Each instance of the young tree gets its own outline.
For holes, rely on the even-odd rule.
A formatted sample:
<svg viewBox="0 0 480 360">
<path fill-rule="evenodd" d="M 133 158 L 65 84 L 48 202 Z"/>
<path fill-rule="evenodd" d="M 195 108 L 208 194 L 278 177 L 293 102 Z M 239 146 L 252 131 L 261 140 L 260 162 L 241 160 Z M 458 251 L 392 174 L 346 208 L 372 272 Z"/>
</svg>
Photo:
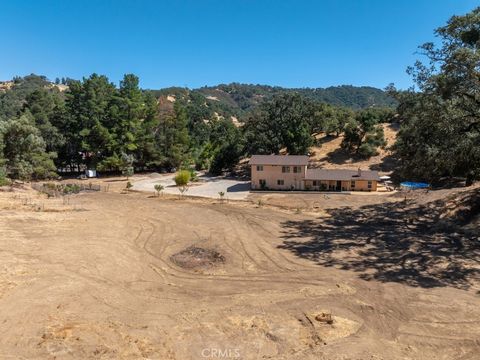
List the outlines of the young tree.
<svg viewBox="0 0 480 360">
<path fill-rule="evenodd" d="M 218 192 L 221 202 L 223 202 L 225 197 L 225 192 L 223 191 L 219 191 L 221 192 Z"/>
<path fill-rule="evenodd" d="M 157 198 L 164 189 L 164 186 L 160 184 L 156 184 L 155 183 L 154 188 L 156 192 L 157 196 Z"/>
</svg>

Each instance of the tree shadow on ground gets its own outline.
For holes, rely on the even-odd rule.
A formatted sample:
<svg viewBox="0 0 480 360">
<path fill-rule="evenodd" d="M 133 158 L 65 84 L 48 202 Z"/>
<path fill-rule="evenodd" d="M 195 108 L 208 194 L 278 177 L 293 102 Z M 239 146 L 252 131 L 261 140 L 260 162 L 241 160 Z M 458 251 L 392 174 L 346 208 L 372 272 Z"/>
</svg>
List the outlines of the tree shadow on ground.
<svg viewBox="0 0 480 360">
<path fill-rule="evenodd" d="M 296 256 L 313 261 L 320 265 L 358 272 L 360 278 L 367 280 L 378 280 L 384 282 L 397 282 L 426 288 L 448 286 L 465 289 L 469 288 L 474 280 L 479 280 L 480 271 L 478 267 L 480 256 L 480 234 L 469 234 L 456 231 L 449 225 L 439 220 L 440 208 L 445 204 L 441 200 L 420 206 L 407 202 L 364 206 L 358 209 L 347 208 L 327 210 L 330 217 L 314 220 L 288 221 L 282 224 L 284 228 L 283 235 L 284 243 L 278 247 L 293 252 Z"/>
<path fill-rule="evenodd" d="M 394 156 L 391 154 L 384 157 L 383 158 L 381 163 L 369 165 L 369 169 L 372 170 L 386 172 L 395 172 L 395 171 L 398 167 L 398 159 Z"/>
<path fill-rule="evenodd" d="M 250 182 L 246 183 L 241 183 L 233 185 L 228 187 L 227 190 L 228 193 L 237 192 L 242 192 L 249 191 L 251 187 L 251 186 Z"/>
<path fill-rule="evenodd" d="M 353 155 L 349 152 L 344 149 L 340 147 L 330 152 L 324 157 L 319 160 L 322 161 L 327 161 L 330 163 L 340 165 L 345 164 L 350 161 L 351 162 L 361 161 L 362 159 Z"/>
</svg>

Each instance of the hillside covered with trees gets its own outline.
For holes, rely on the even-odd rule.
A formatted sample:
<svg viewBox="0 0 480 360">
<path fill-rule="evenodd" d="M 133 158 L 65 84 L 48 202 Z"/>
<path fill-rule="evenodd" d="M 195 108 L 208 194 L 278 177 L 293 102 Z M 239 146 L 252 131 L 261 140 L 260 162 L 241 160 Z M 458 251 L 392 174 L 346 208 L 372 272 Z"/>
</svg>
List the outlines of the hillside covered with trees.
<svg viewBox="0 0 480 360">
<path fill-rule="evenodd" d="M 232 83 L 230 84 L 221 84 L 217 86 L 199 88 L 191 90 L 184 88 L 169 88 L 152 91 L 158 96 L 172 96 L 184 98 L 194 102 L 202 102 L 214 111 L 223 116 L 235 116 L 236 118 L 243 119 L 252 111 L 264 102 L 272 99 L 273 97 L 285 94 L 298 94 L 310 100 L 350 109 L 357 110 L 372 107 L 396 107 L 397 101 L 387 93 L 381 89 L 370 87 L 357 87 L 348 85 L 324 88 L 286 88 L 275 86 Z"/>
<path fill-rule="evenodd" d="M 415 90 L 399 91 L 392 86 L 387 93 L 374 88 L 345 86 L 322 89 L 287 89 L 269 86 L 232 84 L 198 89 L 172 88 L 153 91 L 140 89 L 138 76 L 126 74 L 118 86 L 110 82 L 106 76 L 95 74 L 81 80 L 57 79 L 54 84 L 41 76 L 18 77 L 0 87 L 0 178 L 39 179 L 52 177 L 59 172 L 74 172 L 93 167 L 101 171 L 125 172 L 194 167 L 216 174 L 233 169 L 241 158 L 254 154 L 270 154 L 285 151 L 290 154 L 307 154 L 321 132 L 335 138 L 342 135 L 342 150 L 355 157 L 370 158 L 386 145 L 382 123 L 395 121 L 401 124 L 397 141 L 392 150 L 399 163 L 398 173 L 403 177 L 435 183 L 446 177 L 465 177 L 468 185 L 480 177 L 480 7 L 465 16 L 455 16 L 435 32 L 441 41 L 440 48 L 429 42 L 420 47 L 428 63 L 417 62 L 409 71 L 419 87 Z"/>
<path fill-rule="evenodd" d="M 56 172 L 78 172 L 84 169 L 93 168 L 103 171 L 125 172 L 193 167 L 217 174 L 233 168 L 242 157 L 255 153 L 273 153 L 285 148 L 292 154 L 306 153 L 314 141 L 315 134 L 323 131 L 337 137 L 348 124 L 352 134 L 359 130 L 356 139 L 345 148 L 369 157 L 381 143 L 373 144 L 368 135 L 376 130 L 375 125 L 394 115 L 391 108 L 372 107 L 362 110 L 334 106 L 293 91 L 280 91 L 258 98 L 258 104 L 243 105 L 241 122 L 232 120 L 238 115 L 239 99 L 223 102 L 203 92 L 179 88 L 171 88 L 158 91 L 146 91 L 139 88 L 139 78 L 127 73 L 117 87 L 104 76 L 93 74 L 81 80 L 63 79 L 52 83 L 42 76 L 32 75 L 16 78 L 0 92 L 0 144 L 3 177 L 26 179 L 41 179 L 55 176 Z M 364 129 L 356 123 L 366 116 L 371 119 L 372 128 Z M 258 87 L 239 86 L 243 89 L 258 89 Z"/>
</svg>

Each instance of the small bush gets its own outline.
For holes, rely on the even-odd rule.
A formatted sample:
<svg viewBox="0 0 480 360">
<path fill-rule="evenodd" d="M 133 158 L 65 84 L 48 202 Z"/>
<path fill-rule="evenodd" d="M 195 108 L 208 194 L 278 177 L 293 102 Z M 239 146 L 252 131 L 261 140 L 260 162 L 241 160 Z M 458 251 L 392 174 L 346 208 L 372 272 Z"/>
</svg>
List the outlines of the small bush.
<svg viewBox="0 0 480 360">
<path fill-rule="evenodd" d="M 66 184 L 63 189 L 63 193 L 66 194 L 76 194 L 80 192 L 80 186 L 76 184 Z"/>
<path fill-rule="evenodd" d="M 190 181 L 194 182 L 198 181 L 198 179 L 197 172 L 193 169 L 191 169 L 189 170 L 190 174 Z"/>
<path fill-rule="evenodd" d="M 0 186 L 5 186 L 10 185 L 10 181 L 11 180 L 7 179 L 7 176 L 5 168 L 2 166 L 0 166 Z"/>
<path fill-rule="evenodd" d="M 190 176 L 190 171 L 186 170 L 182 170 L 178 172 L 174 179 L 177 186 L 186 186 L 190 180 L 191 174 Z"/>
<path fill-rule="evenodd" d="M 373 146 L 369 143 L 363 143 L 358 149 L 358 154 L 364 158 L 369 158 L 378 154 L 377 148 Z"/>
<path fill-rule="evenodd" d="M 10 180 L 6 178 L 0 178 L 0 186 L 7 186 L 11 184 Z"/>
</svg>

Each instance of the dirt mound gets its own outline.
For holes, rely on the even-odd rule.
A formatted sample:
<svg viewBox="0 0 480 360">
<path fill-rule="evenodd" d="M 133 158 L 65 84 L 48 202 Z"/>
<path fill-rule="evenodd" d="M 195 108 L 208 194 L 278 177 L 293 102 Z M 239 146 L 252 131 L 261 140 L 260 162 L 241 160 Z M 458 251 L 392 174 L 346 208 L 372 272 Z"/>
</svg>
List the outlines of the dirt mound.
<svg viewBox="0 0 480 360">
<path fill-rule="evenodd" d="M 175 254 L 170 257 L 171 261 L 177 265 L 183 268 L 190 269 L 195 269 L 206 268 L 214 266 L 225 263 L 225 257 L 218 252 L 212 249 L 207 249 L 195 246 L 191 246 Z"/>
</svg>

